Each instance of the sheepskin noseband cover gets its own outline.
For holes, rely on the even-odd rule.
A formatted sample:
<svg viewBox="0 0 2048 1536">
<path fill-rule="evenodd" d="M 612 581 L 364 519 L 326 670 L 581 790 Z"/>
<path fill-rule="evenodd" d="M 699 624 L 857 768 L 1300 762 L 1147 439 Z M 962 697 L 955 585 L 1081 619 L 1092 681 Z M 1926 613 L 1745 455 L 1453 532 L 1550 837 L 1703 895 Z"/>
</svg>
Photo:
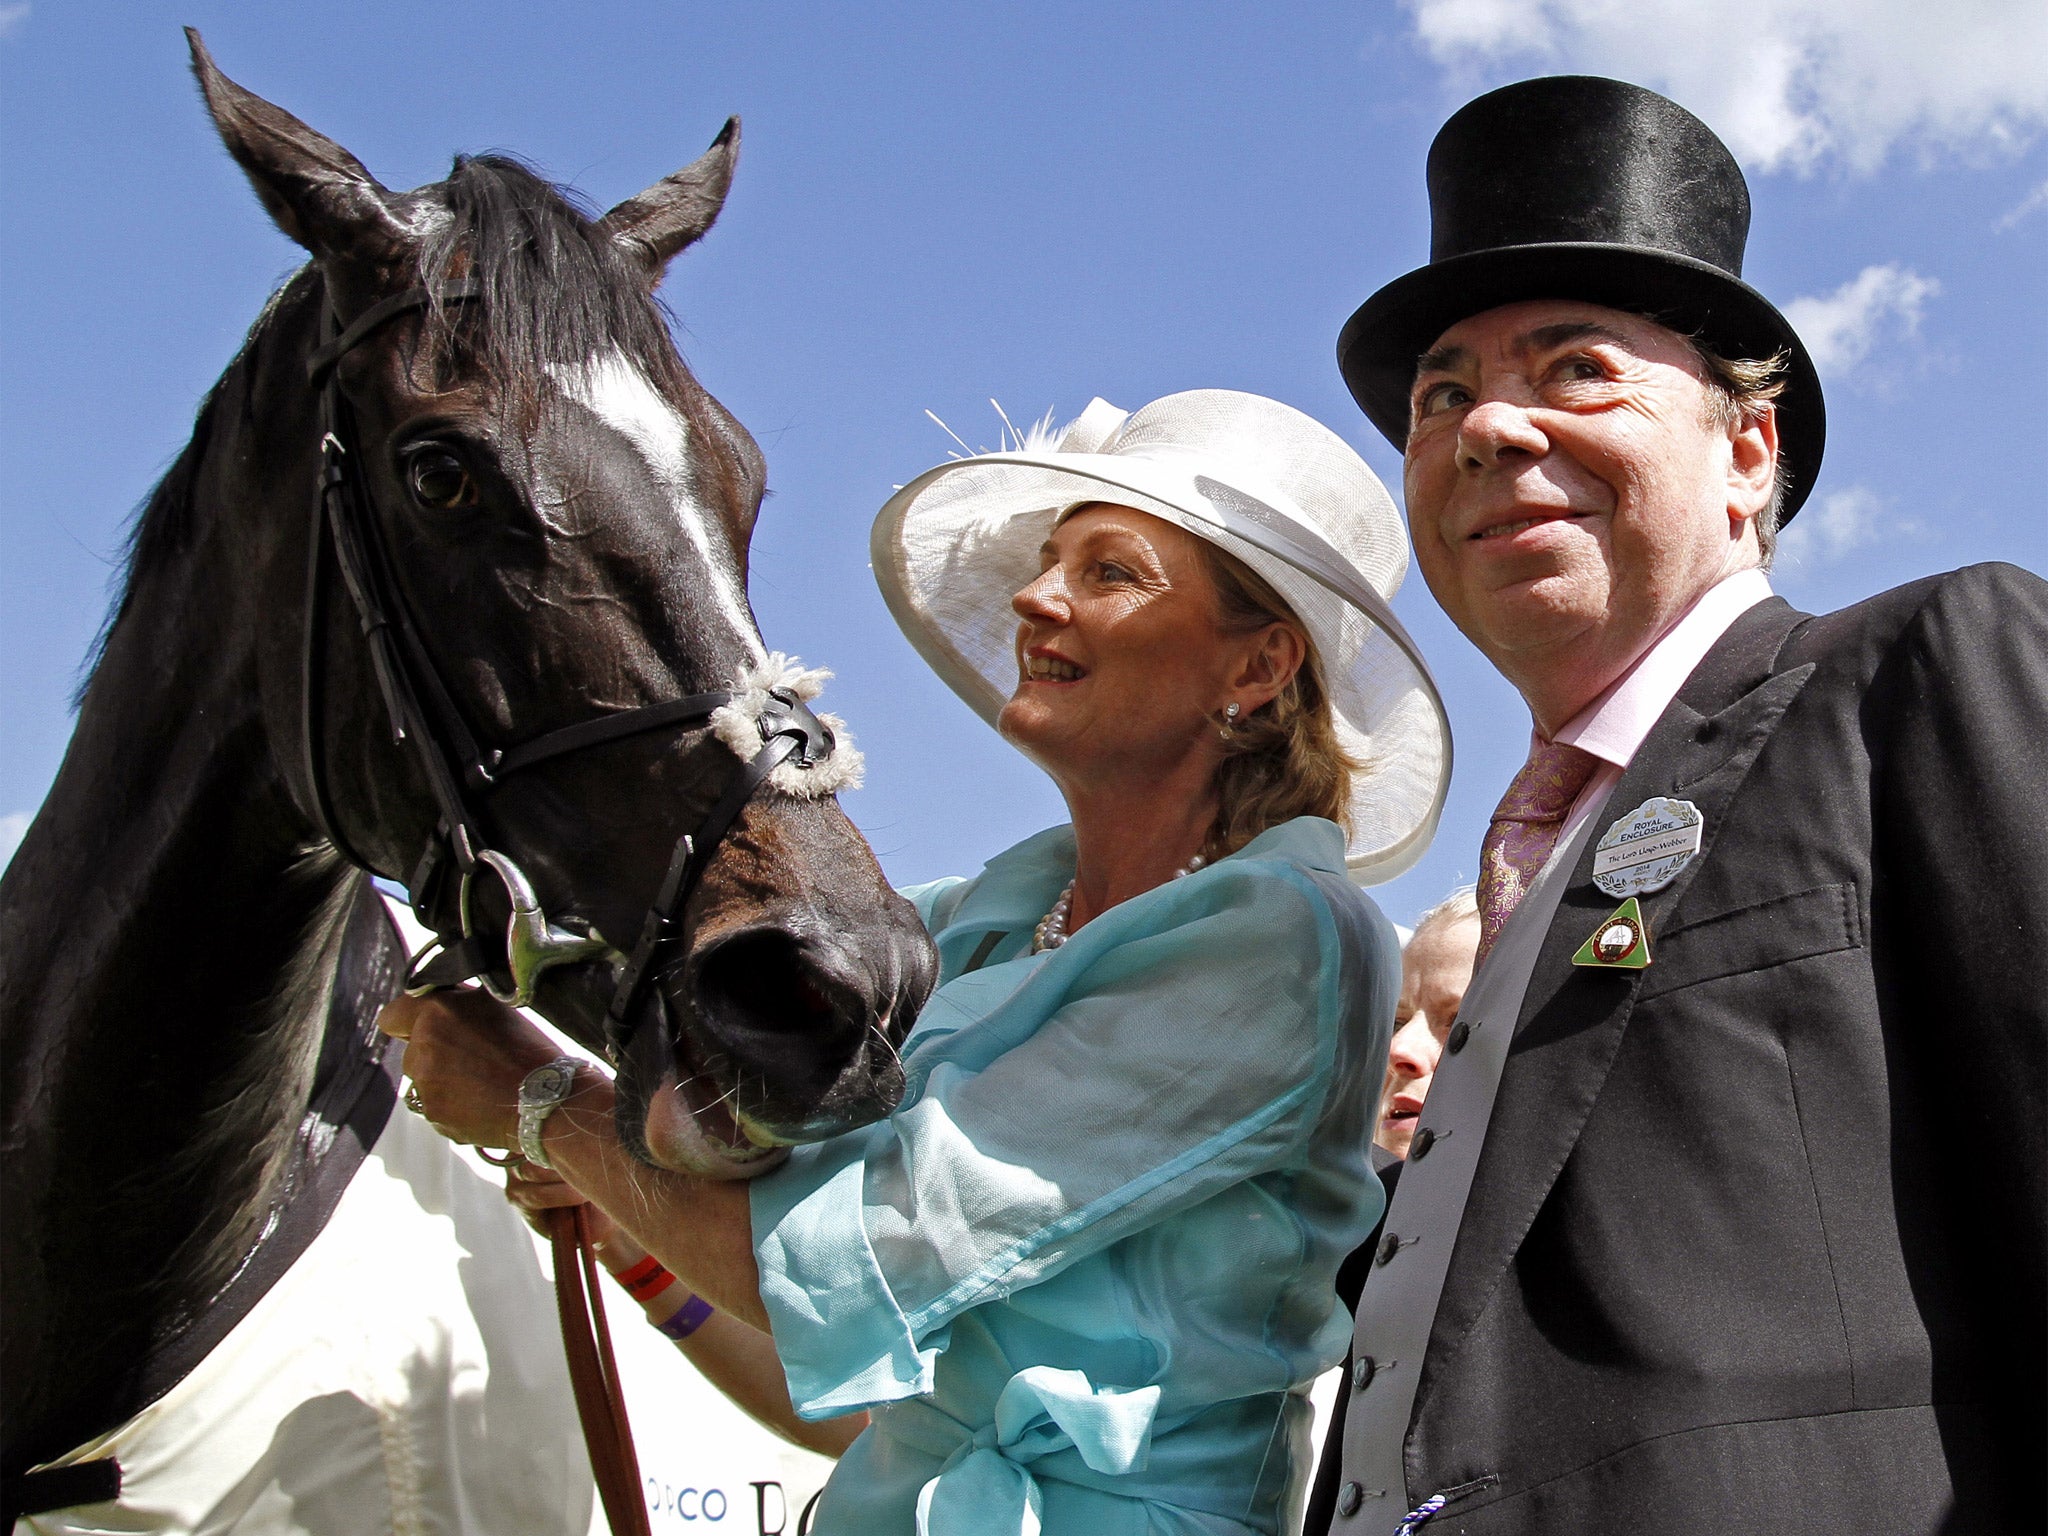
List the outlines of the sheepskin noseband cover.
<svg viewBox="0 0 2048 1536">
<path fill-rule="evenodd" d="M 781 689 L 807 704 L 820 695 L 832 675 L 828 670 L 804 668 L 796 658 L 772 651 L 759 663 L 742 666 L 734 683 L 734 699 L 711 715 L 711 725 L 717 736 L 744 762 L 751 762 L 762 749 L 761 716 L 770 703 L 770 689 Z M 863 784 L 864 761 L 843 719 L 820 712 L 816 717 L 832 734 L 834 744 L 829 756 L 807 768 L 790 759 L 777 764 L 765 782 L 776 790 L 797 798 L 820 798 Z"/>
</svg>

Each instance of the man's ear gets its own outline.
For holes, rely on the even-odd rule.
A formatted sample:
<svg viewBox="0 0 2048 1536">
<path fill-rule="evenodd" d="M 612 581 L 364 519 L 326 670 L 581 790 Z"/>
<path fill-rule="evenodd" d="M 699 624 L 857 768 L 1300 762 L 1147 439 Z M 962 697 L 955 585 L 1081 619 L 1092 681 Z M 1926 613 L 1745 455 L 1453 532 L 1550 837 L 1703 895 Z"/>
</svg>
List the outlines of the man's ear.
<svg viewBox="0 0 2048 1536">
<path fill-rule="evenodd" d="M 391 266 L 410 254 L 415 243 L 409 226 L 394 209 L 392 195 L 379 185 L 351 153 L 286 112 L 230 81 L 215 65 L 197 30 L 186 28 L 192 65 L 209 111 L 226 148 L 248 176 L 266 210 L 283 233 L 319 258 L 341 258 L 377 267 Z"/>
<path fill-rule="evenodd" d="M 610 210 L 598 226 L 642 273 L 649 289 L 659 286 L 670 260 L 705 234 L 718 217 L 730 187 L 740 148 L 740 119 L 730 117 L 709 149 L 691 164 Z"/>
<path fill-rule="evenodd" d="M 1778 464 L 1779 444 L 1775 405 L 1765 405 L 1730 430 L 1731 457 L 1728 471 L 1727 498 L 1731 529 L 1742 523 L 1753 523 L 1769 506 L 1774 493 Z"/>
</svg>

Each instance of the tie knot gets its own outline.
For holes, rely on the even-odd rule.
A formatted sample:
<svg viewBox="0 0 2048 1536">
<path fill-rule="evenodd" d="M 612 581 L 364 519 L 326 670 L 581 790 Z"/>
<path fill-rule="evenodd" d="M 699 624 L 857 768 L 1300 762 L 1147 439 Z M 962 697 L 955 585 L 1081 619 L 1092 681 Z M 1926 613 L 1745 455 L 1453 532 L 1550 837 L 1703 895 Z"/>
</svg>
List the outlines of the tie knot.
<svg viewBox="0 0 2048 1536">
<path fill-rule="evenodd" d="M 1599 766 L 1600 759 L 1578 747 L 1539 740 L 1526 763 L 1514 778 L 1494 814 L 1493 821 L 1538 822 L 1561 821 Z"/>
</svg>

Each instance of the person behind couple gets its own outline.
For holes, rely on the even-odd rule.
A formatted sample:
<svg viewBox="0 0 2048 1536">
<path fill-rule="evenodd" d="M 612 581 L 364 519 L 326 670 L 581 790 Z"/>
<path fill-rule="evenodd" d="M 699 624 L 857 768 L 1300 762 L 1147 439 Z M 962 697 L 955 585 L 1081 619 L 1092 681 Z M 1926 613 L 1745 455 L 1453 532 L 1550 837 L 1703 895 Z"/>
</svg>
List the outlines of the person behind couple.
<svg viewBox="0 0 2048 1536">
<path fill-rule="evenodd" d="M 1373 1140 L 1382 1152 L 1395 1159 L 1406 1159 L 1438 1064 L 1474 970 L 1481 925 L 1474 886 L 1461 888 L 1421 915 L 1402 951 L 1402 980 Z"/>
<path fill-rule="evenodd" d="M 1232 391 L 1194 391 L 1127 415 L 1098 401 L 1059 437 L 937 467 L 893 497 L 876 524 L 875 567 L 894 615 L 944 680 L 1058 783 L 1073 819 L 995 857 L 978 876 L 911 892 L 938 946 L 942 982 L 904 1045 L 905 1097 L 887 1120 L 808 1147 L 747 1187 L 652 1173 L 623 1154 L 609 1125 L 610 1088 L 593 1068 L 543 1131 L 555 1167 L 722 1311 L 773 1335 L 794 1413 L 808 1420 L 871 1413 L 822 1496 L 813 1531 L 981 1536 L 1004 1532 L 1279 1532 L 1294 1518 L 1306 1466 L 1307 1384 L 1342 1355 L 1347 1328 L 1332 1277 L 1384 1203 L 1366 1157 L 1399 973 L 1392 929 L 1354 882 L 1397 874 L 1429 841 L 1449 775 L 1449 738 L 1433 683 L 1386 605 L 1408 561 L 1397 513 L 1361 459 L 1335 435 L 1285 405 Z M 520 1077 L 555 1051 L 479 999 L 393 1005 L 426 1114 L 470 1140 L 505 1145 Z"/>
<path fill-rule="evenodd" d="M 1401 951 L 1401 983 L 1385 1072 L 1376 1109 L 1372 1160 L 1389 1200 L 1395 1195 L 1402 1168 L 1417 1143 L 1419 1119 L 1473 974 L 1480 924 L 1474 887 L 1465 885 L 1422 914 Z M 1332 1402 L 1303 1530 L 1327 1531 L 1337 1495 L 1340 1451 L 1351 1392 L 1341 1386 Z M 1377 1253 L 1377 1233 L 1351 1253 L 1338 1272 L 1337 1289 L 1345 1308 L 1354 1310 Z M 1341 1381 L 1354 1382 L 1355 1356 L 1347 1356 Z M 1420 1132 L 1421 1153 L 1426 1157 L 1434 1133 Z"/>
</svg>

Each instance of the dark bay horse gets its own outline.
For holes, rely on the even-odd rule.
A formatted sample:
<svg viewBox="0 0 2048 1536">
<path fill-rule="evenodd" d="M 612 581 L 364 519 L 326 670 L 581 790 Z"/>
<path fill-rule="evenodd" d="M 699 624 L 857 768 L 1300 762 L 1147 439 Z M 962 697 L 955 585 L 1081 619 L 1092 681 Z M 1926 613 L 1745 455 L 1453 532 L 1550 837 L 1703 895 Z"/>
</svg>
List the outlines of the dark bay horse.
<svg viewBox="0 0 2048 1536">
<path fill-rule="evenodd" d="M 0 883 L 4 1474 L 59 1456 L 147 1402 L 228 1295 L 257 1286 L 303 1246 L 337 1147 L 374 1140 L 391 1106 L 389 1060 L 368 1024 L 404 966 L 363 869 L 411 886 L 423 919 L 452 946 L 463 936 L 457 880 L 420 876 L 422 848 L 448 850 L 447 808 L 419 739 L 395 740 L 387 679 L 336 568 L 335 532 L 316 520 L 324 473 L 342 455 L 393 577 L 389 601 L 445 696 L 431 725 L 471 735 L 487 763 L 539 736 L 699 694 L 787 702 L 816 686 L 764 652 L 746 597 L 747 549 L 764 482 L 756 444 L 686 370 L 651 295 L 668 263 L 718 216 L 738 152 L 736 122 L 691 166 L 593 220 L 516 161 L 462 158 L 443 183 L 390 193 L 344 149 L 219 74 L 194 35 L 194 67 L 218 130 L 274 221 L 314 258 L 275 295 L 200 410 L 192 439 L 137 518 L 126 576 L 57 781 Z M 773 1161 L 772 1149 L 886 1114 L 901 1089 L 894 1049 L 933 980 L 929 943 L 830 794 L 791 781 L 783 765 L 736 810 L 635 997 L 641 1029 L 622 1076 L 621 1132 L 651 1163 L 741 1177 Z M 580 746 L 498 780 L 481 771 L 460 787 L 475 828 L 543 905 L 551 966 L 524 976 L 535 1008 L 575 1038 L 619 1055 L 605 1015 L 681 836 L 702 824 L 745 767 L 749 744 L 697 717 Z M 366 327 L 331 367 L 351 429 L 335 443 L 307 364 L 330 328 Z M 517 919 L 510 878 L 480 887 L 478 931 Z"/>
</svg>

